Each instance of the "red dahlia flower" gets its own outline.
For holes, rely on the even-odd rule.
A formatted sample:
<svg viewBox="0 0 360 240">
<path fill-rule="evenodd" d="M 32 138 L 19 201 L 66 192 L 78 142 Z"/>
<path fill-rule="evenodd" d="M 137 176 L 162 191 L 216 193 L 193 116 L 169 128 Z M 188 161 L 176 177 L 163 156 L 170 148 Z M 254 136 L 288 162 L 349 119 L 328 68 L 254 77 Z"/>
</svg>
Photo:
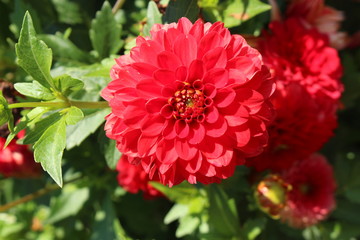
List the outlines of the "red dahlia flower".
<svg viewBox="0 0 360 240">
<path fill-rule="evenodd" d="M 0 174 L 6 177 L 15 177 L 22 178 L 37 177 L 41 175 L 41 169 L 40 165 L 35 162 L 33 156 L 32 152 L 28 148 L 28 146 L 24 145 L 18 145 L 15 140 L 11 141 L 9 145 L 4 149 L 3 148 L 7 139 L 0 137 Z"/>
<path fill-rule="evenodd" d="M 276 22 L 271 22 L 270 27 L 271 33 L 264 36 L 264 40 L 259 42 L 259 47 L 266 64 L 277 78 L 279 84 L 287 85 L 294 82 L 304 86 L 313 98 L 322 98 L 331 99 L 337 102 L 340 97 L 343 90 L 343 86 L 340 81 L 342 73 L 342 69 L 339 57 L 336 49 L 329 47 L 328 41 L 327 37 L 319 32 L 315 29 L 306 29 L 299 19 L 289 18 L 284 23 Z"/>
<path fill-rule="evenodd" d="M 335 192 L 336 184 L 334 179 L 332 167 L 327 162 L 323 156 L 316 154 L 314 154 L 306 159 L 295 163 L 288 171 L 283 174 L 283 179 L 292 186 L 291 190 L 287 193 L 287 198 L 285 206 L 280 214 L 280 220 L 287 223 L 291 226 L 297 228 L 303 228 L 313 225 L 327 217 L 330 212 L 334 209 L 335 205 L 334 192 Z"/>
<path fill-rule="evenodd" d="M 327 101 L 319 102 L 323 99 L 315 99 L 301 86 L 295 83 L 285 86 L 279 84 L 276 93 L 273 95 L 272 102 L 276 111 L 276 116 L 274 121 L 269 127 L 269 145 L 263 153 L 256 157 L 248 160 L 248 165 L 253 166 L 259 171 L 266 169 L 270 169 L 276 171 L 280 171 L 288 169 L 295 161 L 306 158 L 313 153 L 319 150 L 328 140 L 333 135 L 333 131 L 337 126 L 337 118 L 334 109 L 334 103 Z"/>
<path fill-rule="evenodd" d="M 150 185 L 149 182 L 150 181 L 147 173 L 143 169 L 141 165 L 137 165 L 129 163 L 129 159 L 126 155 L 122 155 L 122 156 L 118 162 L 116 169 L 119 172 L 117 177 L 119 185 L 123 187 L 127 191 L 134 194 L 140 192 L 138 191 L 143 191 L 144 197 L 148 199 L 155 197 L 162 196 L 162 193 L 157 190 Z M 130 159 L 133 163 L 134 159 Z"/>
<path fill-rule="evenodd" d="M 129 55 L 121 56 L 111 71 L 112 82 L 103 90 L 102 95 L 109 103 L 113 112 L 107 116 L 105 129 L 108 137 L 116 140 L 118 149 L 130 158 L 139 158 L 142 166 L 151 179 L 159 179 L 161 183 L 171 186 L 186 180 L 192 183 L 200 182 L 205 183 L 217 182 L 232 175 L 236 165 L 243 164 L 244 158 L 259 154 L 267 142 L 266 124 L 272 117 L 271 105 L 268 99 L 274 90 L 274 84 L 267 69 L 262 63 L 261 57 L 257 50 L 250 47 L 240 35 L 233 35 L 219 22 L 212 24 L 198 20 L 194 25 L 187 18 L 182 18 L 176 23 L 162 25 L 158 24 L 152 28 L 151 37 L 138 37 L 135 46 Z"/>
</svg>

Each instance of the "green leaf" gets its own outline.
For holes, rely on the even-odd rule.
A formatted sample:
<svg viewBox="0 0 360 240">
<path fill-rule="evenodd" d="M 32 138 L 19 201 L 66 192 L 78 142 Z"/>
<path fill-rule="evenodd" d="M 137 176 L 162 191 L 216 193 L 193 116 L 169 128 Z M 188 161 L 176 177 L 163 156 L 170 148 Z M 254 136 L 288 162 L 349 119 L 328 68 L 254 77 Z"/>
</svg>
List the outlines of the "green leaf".
<svg viewBox="0 0 360 240">
<path fill-rule="evenodd" d="M 39 39 L 43 40 L 53 51 L 54 58 L 57 58 L 64 61 L 73 60 L 81 62 L 89 62 L 92 60 L 90 55 L 85 52 L 81 50 L 72 42 L 69 39 L 65 38 L 59 34 L 54 35 L 46 34 L 41 34 L 43 35 L 38 35 Z"/>
<path fill-rule="evenodd" d="M 66 129 L 65 118 L 62 118 L 49 127 L 46 130 L 41 136 L 37 142 L 33 145 L 34 151 L 34 157 L 36 162 L 40 162 L 44 170 L 48 172 L 55 182 L 62 188 L 62 174 L 61 163 L 63 152 L 65 148 L 66 144 Z"/>
<path fill-rule="evenodd" d="M 111 139 L 108 139 L 105 144 L 105 157 L 107 164 L 110 169 L 115 169 L 118 162 L 121 156 L 121 154 L 117 148 L 116 145 L 116 141 Z"/>
<path fill-rule="evenodd" d="M 30 75 L 37 81 L 44 86 L 48 88 L 54 86 L 52 78 L 50 74 L 50 70 L 52 62 L 52 53 L 51 49 L 47 47 L 45 43 L 37 38 L 36 34 L 30 14 L 26 11 L 23 22 L 22 28 L 20 34 L 19 42 L 15 46 L 18 59 L 18 64 Z"/>
<path fill-rule="evenodd" d="M 208 196 L 210 204 L 209 210 L 210 222 L 211 226 L 219 233 L 224 236 L 231 237 L 235 236 L 239 236 L 239 231 L 240 225 L 236 210 L 235 202 L 229 200 L 225 192 L 216 184 L 211 184 L 208 189 Z"/>
<path fill-rule="evenodd" d="M 39 120 L 40 118 L 47 110 L 46 108 L 38 107 L 31 110 L 31 111 L 21 118 L 19 123 L 15 126 L 14 131 L 8 135 L 5 145 L 5 147 L 9 144 L 20 131 L 33 124 Z"/>
<path fill-rule="evenodd" d="M 81 142 L 85 140 L 91 133 L 95 132 L 98 128 L 105 120 L 105 116 L 109 113 L 110 109 L 104 109 L 99 111 L 93 112 L 93 111 L 85 115 L 86 116 L 75 125 L 69 126 L 67 126 L 67 145 L 66 147 L 68 150 L 72 148 L 81 144 Z"/>
<path fill-rule="evenodd" d="M 98 58 L 101 59 L 108 57 L 112 54 L 116 54 L 119 51 L 123 44 L 123 42 L 120 37 L 121 37 L 122 28 L 120 24 L 117 23 L 113 14 L 110 4 L 106 1 L 105 1 L 100 11 L 97 12 L 95 19 L 93 19 L 91 23 L 90 36 L 91 42 L 94 49 L 97 53 Z"/>
<path fill-rule="evenodd" d="M 150 1 L 148 5 L 147 12 L 147 21 L 145 25 L 144 24 L 143 32 L 145 36 L 149 36 L 150 35 L 150 31 L 153 25 L 157 23 L 161 24 L 162 22 L 162 15 L 159 10 L 155 2 L 154 1 Z"/>
<path fill-rule="evenodd" d="M 165 15 L 163 17 L 163 21 L 164 23 L 168 23 L 177 22 L 181 17 L 185 17 L 189 19 L 189 20 L 193 22 L 197 20 L 200 10 L 199 6 L 198 8 L 197 0 L 180 0 L 182 1 L 176 0 L 170 0 L 170 1 L 166 9 Z"/>
<path fill-rule="evenodd" d="M 176 237 L 180 238 L 186 235 L 188 235 L 192 233 L 197 229 L 200 224 L 200 220 L 199 217 L 195 217 L 190 215 L 189 215 L 182 217 L 179 221 L 179 225 L 176 231 Z"/>
<path fill-rule="evenodd" d="M 204 8 L 210 8 L 208 7 L 214 8 L 218 6 L 219 0 L 198 0 L 198 3 L 199 7 Z"/>
<path fill-rule="evenodd" d="M 36 122 L 34 128 L 30 128 L 27 132 L 26 136 L 20 141 L 23 144 L 32 144 L 39 140 L 39 139 L 44 133 L 48 128 L 57 122 L 61 119 L 61 114 L 58 112 L 56 112 Z"/>
<path fill-rule="evenodd" d="M 20 93 L 26 96 L 38 99 L 45 100 L 52 100 L 56 98 L 48 88 L 46 88 L 38 82 L 36 81 L 31 82 L 33 83 L 16 83 L 14 84 L 14 88 Z"/>
<path fill-rule="evenodd" d="M 266 218 L 262 217 L 261 218 L 249 219 L 246 221 L 243 227 L 243 230 L 246 235 L 248 240 L 254 240 L 263 230 L 265 226 L 266 222 Z"/>
<path fill-rule="evenodd" d="M 52 202 L 50 206 L 50 212 L 48 217 L 45 221 L 45 224 L 52 224 L 68 217 L 76 215 L 82 208 L 84 204 L 89 198 L 89 188 L 85 188 L 77 189 L 72 185 L 65 187 L 62 191 L 61 195 Z"/>
<path fill-rule="evenodd" d="M 76 107 L 72 106 L 69 108 L 65 109 L 66 111 L 66 115 L 64 115 L 65 119 L 67 125 L 73 125 L 80 121 L 80 120 L 84 118 L 84 115 L 81 109 L 80 109 Z"/>
<path fill-rule="evenodd" d="M 184 182 L 171 188 L 168 187 L 161 184 L 157 182 L 151 182 L 150 184 L 155 188 L 160 191 L 165 195 L 172 201 L 179 203 L 187 204 L 191 199 L 199 194 L 198 190 L 195 186 L 188 183 Z"/>
<path fill-rule="evenodd" d="M 80 3 L 72 2 L 74 1 L 64 0 L 51 0 L 58 14 L 59 21 L 63 23 L 72 24 L 79 24 L 83 22 L 82 15 L 82 8 L 80 8 Z"/>
<path fill-rule="evenodd" d="M 2 91 L 0 94 L 0 126 L 1 126 L 6 123 L 11 119 L 12 115 L 12 113 L 10 109 L 8 109 L 8 105 L 7 101 L 3 96 Z"/>
<path fill-rule="evenodd" d="M 59 76 L 54 79 L 55 85 L 58 90 L 65 96 L 69 96 L 72 93 L 79 90 L 83 89 L 84 85 L 84 84 L 81 80 L 73 78 L 70 76 L 65 74 L 60 76 Z"/>
<path fill-rule="evenodd" d="M 187 206 L 189 205 L 179 204 L 175 204 L 170 210 L 167 214 L 164 219 L 164 223 L 167 224 L 168 224 L 174 221 L 183 217 L 188 214 L 189 207 Z"/>
<path fill-rule="evenodd" d="M 223 21 L 226 28 L 234 27 L 239 25 L 243 22 L 248 20 L 263 12 L 267 11 L 271 9 L 271 5 L 264 3 L 259 0 L 228 0 L 221 6 L 225 9 L 223 13 Z"/>
</svg>

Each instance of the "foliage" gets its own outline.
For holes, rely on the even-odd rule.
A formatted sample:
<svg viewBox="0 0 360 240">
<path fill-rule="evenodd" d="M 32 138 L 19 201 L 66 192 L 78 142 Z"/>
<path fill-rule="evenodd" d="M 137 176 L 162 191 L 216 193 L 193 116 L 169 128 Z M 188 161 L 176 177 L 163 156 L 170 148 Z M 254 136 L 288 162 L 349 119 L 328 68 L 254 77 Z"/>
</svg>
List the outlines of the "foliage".
<svg viewBox="0 0 360 240">
<path fill-rule="evenodd" d="M 360 218 L 357 211 L 360 207 L 360 129 L 358 125 L 360 118 L 360 48 L 346 49 L 340 52 L 344 71 L 343 81 L 346 90 L 342 98 L 343 108 L 339 113 L 339 125 L 335 135 L 322 150 L 334 167 L 337 184 L 336 202 L 337 207 L 327 220 L 304 230 L 292 229 L 259 211 L 253 193 L 253 175 L 247 167 L 238 167 L 234 175 L 220 184 L 204 185 L 192 185 L 185 183 L 169 188 L 153 181 L 152 186 L 163 193 L 166 197 L 148 200 L 140 194 L 130 194 L 118 185 L 114 169 L 121 155 L 117 150 L 115 141 L 106 138 L 103 124 L 110 111 L 106 102 L 101 101 L 100 92 L 111 80 L 109 74 L 115 58 L 128 52 L 138 35 L 149 36 L 152 25 L 158 23 L 170 23 L 187 16 L 193 22 L 200 17 L 209 22 L 221 21 L 235 34 L 246 34 L 259 35 L 270 20 L 270 5 L 260 0 L 166 0 L 156 1 L 161 5 L 168 5 L 165 13 L 160 11 L 155 1 L 140 0 L 124 1 L 119 9 L 112 9 L 116 1 L 88 0 L 71 1 L 49 0 L 30 1 L 26 0 L 0 0 L 0 78 L 13 83 L 15 88 L 21 95 L 18 99 L 19 103 L 9 104 L 1 93 L 0 98 L 0 125 L 7 123 L 11 132 L 7 138 L 7 145 L 23 130 L 27 130 L 25 137 L 17 141 L 31 146 L 35 159 L 46 172 L 40 178 L 30 179 L 0 178 L 0 239 L 57 239 L 254 239 L 355 239 L 360 236 Z M 360 10 L 359 3 L 343 3 L 328 1 L 346 13 L 351 12 L 345 23 L 346 30 L 353 31 L 357 16 L 354 9 Z M 24 106 L 21 118 L 15 125 L 11 109 Z M 20 204 L 10 208 L 7 204 L 20 199 Z M 281 7 L 285 1 L 278 1 Z"/>
</svg>

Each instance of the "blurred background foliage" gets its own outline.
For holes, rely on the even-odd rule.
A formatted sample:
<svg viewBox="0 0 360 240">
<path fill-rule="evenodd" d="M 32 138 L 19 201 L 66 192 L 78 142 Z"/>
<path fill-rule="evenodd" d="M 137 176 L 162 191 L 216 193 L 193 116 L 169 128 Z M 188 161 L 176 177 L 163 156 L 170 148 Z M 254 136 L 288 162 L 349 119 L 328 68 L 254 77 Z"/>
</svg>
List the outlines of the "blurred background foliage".
<svg viewBox="0 0 360 240">
<path fill-rule="evenodd" d="M 113 142 L 105 138 L 102 126 L 106 110 L 85 112 L 85 118 L 80 124 L 68 127 L 67 146 L 63 158 L 64 187 L 59 189 L 45 172 L 40 179 L 24 179 L 2 178 L 0 184 L 0 239 L 8 240 L 29 239 L 45 240 L 60 239 L 216 239 L 308 239 L 357 239 L 360 235 L 360 87 L 360 48 L 348 48 L 340 52 L 344 70 L 345 91 L 342 100 L 342 109 L 339 113 L 339 126 L 334 137 L 326 144 L 322 151 L 334 167 L 338 186 L 336 198 L 337 208 L 326 221 L 304 230 L 296 230 L 268 217 L 258 210 L 253 195 L 254 188 L 249 184 L 250 170 L 240 166 L 233 177 L 224 181 L 221 186 L 213 185 L 209 186 L 182 184 L 171 189 L 154 183 L 167 197 L 148 200 L 143 198 L 142 194 L 129 194 L 118 185 L 114 169 L 120 154 L 116 152 Z M 53 51 L 53 77 L 66 73 L 83 81 L 86 90 L 73 98 L 94 101 L 99 100 L 99 92 L 110 80 L 109 71 L 114 62 L 113 58 L 129 51 L 138 35 L 149 33 L 150 25 L 157 22 L 172 22 L 185 15 L 194 21 L 199 15 L 211 23 L 220 20 L 234 33 L 258 36 L 270 20 L 270 5 L 260 0 L 196 0 L 158 1 L 162 6 L 169 4 L 164 15 L 147 0 L 137 0 L 119 1 L 121 5 L 112 18 L 99 26 L 93 20 L 103 5 L 104 0 L 0 0 L 0 78 L 13 83 L 30 79 L 24 71 L 17 66 L 14 45 L 18 40 L 23 17 L 26 11 L 30 11 L 37 34 Z M 346 17 L 341 29 L 353 35 L 360 30 L 360 2 L 353 0 L 328 0 L 327 4 L 344 12 Z M 104 52 L 95 42 L 96 34 L 108 35 L 116 38 Z M 18 200 L 22 203 L 8 209 L 5 205 Z M 285 6 L 286 0 L 278 0 L 281 9 Z M 109 5 L 114 6 L 116 1 L 111 0 Z"/>
</svg>

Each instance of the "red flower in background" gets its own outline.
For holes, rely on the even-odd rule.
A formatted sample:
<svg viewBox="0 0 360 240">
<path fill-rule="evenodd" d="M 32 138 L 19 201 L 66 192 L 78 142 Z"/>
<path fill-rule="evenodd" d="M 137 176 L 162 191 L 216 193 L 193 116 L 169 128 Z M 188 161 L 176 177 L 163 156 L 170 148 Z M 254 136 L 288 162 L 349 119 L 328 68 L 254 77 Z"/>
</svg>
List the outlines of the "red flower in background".
<svg viewBox="0 0 360 240">
<path fill-rule="evenodd" d="M 337 51 L 327 45 L 326 37 L 313 29 L 305 29 L 297 19 L 288 19 L 283 23 L 275 22 L 270 25 L 273 34 L 265 34 L 265 38 L 259 42 L 260 51 L 263 55 L 264 61 L 271 70 L 277 84 L 277 91 L 271 99 L 276 111 L 276 118 L 269 127 L 269 145 L 262 155 L 248 161 L 248 165 L 253 166 L 258 170 L 270 169 L 280 171 L 291 166 L 293 162 L 307 157 L 314 152 L 319 150 L 328 139 L 333 135 L 333 131 L 337 125 L 336 111 L 339 105 L 339 99 L 343 90 L 340 80 L 341 74 L 341 66 Z"/>
<path fill-rule="evenodd" d="M 150 181 L 147 173 L 143 169 L 141 165 L 137 165 L 129 163 L 129 158 L 124 154 L 120 159 L 117 164 L 116 170 L 119 172 L 117 177 L 119 185 L 123 187 L 127 191 L 134 194 L 140 192 L 138 191 L 143 191 L 145 198 L 149 199 L 155 197 L 163 196 L 163 194 L 150 185 L 149 182 Z M 135 161 L 132 158 L 130 161 Z"/>
<path fill-rule="evenodd" d="M 0 138 L 0 174 L 6 177 L 28 178 L 33 177 L 37 177 L 41 175 L 41 169 L 40 165 L 35 162 L 33 157 L 33 153 L 28 149 L 28 146 L 24 145 L 18 145 L 15 140 L 11 141 L 7 147 L 3 149 L 6 139 L 1 137 Z"/>
<path fill-rule="evenodd" d="M 272 100 L 277 113 L 274 121 L 269 127 L 269 145 L 263 153 L 256 157 L 248 160 L 248 165 L 255 167 L 258 172 L 266 169 L 270 169 L 276 171 L 281 171 L 289 168 L 296 161 L 307 157 L 311 154 L 319 150 L 328 140 L 333 134 L 333 130 L 337 127 L 337 118 L 334 109 L 334 103 L 327 101 L 320 102 L 322 99 L 315 100 L 303 87 L 295 83 L 285 86 L 280 84 Z"/>
<path fill-rule="evenodd" d="M 332 99 L 336 103 L 339 99 L 343 90 L 343 86 L 340 81 L 342 74 L 342 69 L 339 57 L 336 49 L 329 47 L 328 41 L 327 37 L 319 32 L 315 29 L 306 29 L 301 23 L 299 19 L 291 18 L 283 22 L 271 22 L 270 27 L 271 33 L 266 33 L 263 40 L 259 42 L 259 49 L 263 56 L 265 62 L 277 79 L 277 85 L 281 84 L 286 85 L 295 82 L 306 88 L 306 89 L 313 98 L 321 98 Z"/>
<path fill-rule="evenodd" d="M 183 18 L 177 23 L 153 26 L 150 38 L 138 37 L 136 43 L 130 54 L 120 57 L 111 72 L 112 82 L 103 90 L 102 95 L 109 103 L 113 112 L 107 116 L 105 129 L 108 137 L 116 140 L 118 149 L 130 158 L 139 158 L 142 166 L 151 179 L 158 179 L 162 183 L 171 186 L 186 180 L 192 183 L 200 182 L 205 183 L 217 182 L 232 175 L 236 165 L 243 164 L 245 158 L 259 154 L 267 142 L 266 124 L 272 117 L 271 103 L 268 99 L 274 90 L 274 85 L 258 51 L 250 47 L 240 35 L 233 35 L 219 22 L 213 24 L 197 21 L 194 25 L 187 18 Z"/>
<path fill-rule="evenodd" d="M 291 226 L 297 228 L 303 228 L 313 225 L 326 218 L 335 206 L 334 194 L 336 186 L 331 165 L 329 165 L 324 157 L 318 154 L 314 154 L 306 159 L 296 163 L 287 171 L 283 175 L 284 181 L 292 186 L 291 190 L 287 194 L 287 198 L 285 206 L 280 214 L 280 220 L 287 223 Z"/>
</svg>

